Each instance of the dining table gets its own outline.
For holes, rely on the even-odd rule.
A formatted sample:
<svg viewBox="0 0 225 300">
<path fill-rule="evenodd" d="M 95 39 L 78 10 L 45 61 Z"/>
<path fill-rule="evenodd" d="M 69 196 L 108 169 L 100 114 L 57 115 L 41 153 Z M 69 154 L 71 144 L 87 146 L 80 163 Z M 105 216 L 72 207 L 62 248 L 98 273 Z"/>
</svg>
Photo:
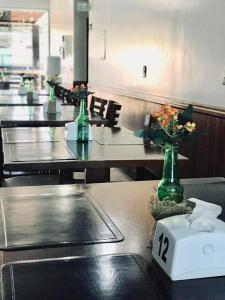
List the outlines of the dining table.
<svg viewBox="0 0 225 300">
<path fill-rule="evenodd" d="M 70 171 L 74 169 L 86 169 L 86 182 L 104 182 L 110 180 L 110 168 L 121 167 L 132 167 L 136 168 L 148 166 L 158 166 L 163 164 L 164 154 L 161 146 L 153 145 L 145 145 L 142 138 L 135 137 L 132 131 L 122 127 L 102 127 L 92 126 L 93 140 L 86 143 L 65 139 L 65 127 L 42 127 L 2 128 L 2 143 L 4 160 L 3 167 L 5 171 L 53 170 Z M 180 163 L 187 164 L 189 159 L 179 154 Z"/>
<path fill-rule="evenodd" d="M 0 106 L 0 123 L 1 127 L 26 127 L 57 126 L 65 126 L 66 123 L 73 122 L 77 118 L 79 114 L 80 108 L 73 105 L 61 105 L 61 112 L 57 113 L 48 113 L 44 112 L 43 106 L 28 105 L 30 106 L 24 105 L 26 106 Z M 91 113 L 89 110 L 89 121 L 91 125 L 108 125 L 108 120 L 96 113 Z"/>
<path fill-rule="evenodd" d="M 3 106 L 27 106 L 31 105 L 36 106 L 42 106 L 44 103 L 48 101 L 48 95 L 39 95 L 37 99 L 31 100 L 27 100 L 27 96 L 26 95 L 10 94 L 3 94 L 5 95 L 0 94 L 0 107 Z"/>
<path fill-rule="evenodd" d="M 9 96 L 18 95 L 18 88 L 9 88 L 11 89 L 4 90 L 0 90 L 0 96 L 4 96 L 7 95 Z M 49 92 L 45 89 L 40 89 L 35 92 L 37 92 L 39 96 L 48 96 L 49 94 Z"/>
<path fill-rule="evenodd" d="M 156 194 L 157 181 L 139 181 L 137 182 L 121 182 L 78 185 L 65 185 L 26 187 L 4 188 L 0 189 L 0 246 L 0 263 L 2 267 L 1 286 L 1 300 L 18 299 L 16 300 L 32 299 L 36 300 L 47 299 L 61 300 L 84 299 L 113 299 L 191 300 L 195 299 L 220 300 L 225 298 L 225 276 L 189 280 L 173 281 L 168 277 L 152 257 L 152 239 L 151 232 L 155 222 L 149 210 L 150 198 Z M 183 179 L 182 182 L 187 199 L 193 197 L 212 203 L 221 205 L 224 211 L 225 178 Z M 225 212 L 221 213 L 220 219 L 225 222 Z"/>
</svg>

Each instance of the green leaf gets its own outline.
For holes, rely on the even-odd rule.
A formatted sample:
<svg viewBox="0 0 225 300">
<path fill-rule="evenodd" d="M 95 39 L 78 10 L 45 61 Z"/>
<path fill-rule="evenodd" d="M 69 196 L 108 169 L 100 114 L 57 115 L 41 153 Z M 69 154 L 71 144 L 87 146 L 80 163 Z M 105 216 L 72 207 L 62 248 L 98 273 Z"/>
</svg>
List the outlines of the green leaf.
<svg viewBox="0 0 225 300">
<path fill-rule="evenodd" d="M 183 112 L 184 113 L 182 113 L 184 118 L 188 119 L 192 119 L 193 111 L 193 106 L 192 105 L 188 105 Z"/>
<path fill-rule="evenodd" d="M 135 131 L 134 130 L 134 135 L 137 137 L 143 137 L 144 135 L 144 129 L 140 129 Z"/>
<path fill-rule="evenodd" d="M 167 143 L 171 143 L 172 141 L 171 137 L 167 135 L 165 131 L 162 129 L 151 129 L 151 138 L 155 144 L 161 145 L 165 145 Z"/>
<path fill-rule="evenodd" d="M 148 127 L 148 128 L 136 130 L 134 133 L 134 135 L 138 137 L 142 137 L 145 139 L 149 139 L 153 140 L 154 143 L 160 145 L 165 145 L 166 143 L 170 143 L 174 142 L 170 136 L 161 128 L 152 128 Z"/>
<path fill-rule="evenodd" d="M 207 134 L 202 130 L 198 131 L 196 133 L 196 131 L 190 134 L 190 133 L 183 137 L 183 142 L 192 143 L 196 143 L 199 138 L 199 137 L 204 136 Z"/>
<path fill-rule="evenodd" d="M 193 107 L 192 105 L 188 105 L 183 112 L 178 114 L 178 124 L 183 125 L 184 125 L 188 122 L 190 121 L 191 123 L 193 120 Z"/>
</svg>

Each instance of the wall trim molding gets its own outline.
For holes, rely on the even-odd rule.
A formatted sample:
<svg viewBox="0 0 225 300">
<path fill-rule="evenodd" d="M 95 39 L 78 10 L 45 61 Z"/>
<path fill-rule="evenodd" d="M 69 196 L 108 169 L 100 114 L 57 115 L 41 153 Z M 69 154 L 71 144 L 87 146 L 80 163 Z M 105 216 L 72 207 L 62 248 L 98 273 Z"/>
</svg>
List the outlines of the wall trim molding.
<svg viewBox="0 0 225 300">
<path fill-rule="evenodd" d="M 189 143 L 183 144 L 179 151 L 183 155 L 190 158 L 189 163 L 186 167 L 180 167 L 180 173 L 183 178 L 198 177 L 206 177 L 225 176 L 225 145 L 224 141 L 225 133 L 225 111 L 210 107 L 194 106 L 194 121 L 196 122 L 198 130 L 204 134 L 199 135 L 195 143 Z M 164 102 L 165 98 L 161 98 L 156 96 L 150 97 L 146 100 L 132 96 L 125 95 L 122 90 L 102 87 L 91 85 L 90 89 L 95 92 L 95 96 L 106 99 L 118 101 L 122 106 L 122 108 L 119 119 L 119 125 L 133 130 L 143 128 L 144 118 L 147 113 L 152 114 L 160 109 L 160 105 Z M 180 103 L 173 101 L 172 106 L 182 110 L 188 103 Z M 151 168 L 156 174 L 160 174 L 162 170 L 152 166 Z"/>
<path fill-rule="evenodd" d="M 90 84 L 89 87 L 90 89 L 95 90 L 101 91 L 105 93 L 113 94 L 127 97 L 137 99 L 143 101 L 152 102 L 157 104 L 161 104 L 168 103 L 172 105 L 177 108 L 185 108 L 188 104 L 192 104 L 194 106 L 194 110 L 197 112 L 215 116 L 218 117 L 225 118 L 225 109 L 223 108 L 213 106 L 203 105 L 197 102 L 190 101 L 190 102 L 184 100 L 178 99 L 174 99 L 167 97 L 145 93 L 138 91 L 133 91 L 135 90 L 130 91 L 126 89 L 116 88 L 99 85 L 94 84 Z"/>
</svg>

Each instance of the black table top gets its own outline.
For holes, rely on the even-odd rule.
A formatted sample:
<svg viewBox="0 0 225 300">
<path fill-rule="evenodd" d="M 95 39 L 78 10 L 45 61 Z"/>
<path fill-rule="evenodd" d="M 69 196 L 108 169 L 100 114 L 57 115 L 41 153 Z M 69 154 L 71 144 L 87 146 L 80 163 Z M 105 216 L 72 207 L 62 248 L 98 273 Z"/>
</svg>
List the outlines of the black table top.
<svg viewBox="0 0 225 300">
<path fill-rule="evenodd" d="M 39 300 L 68 300 L 72 299 L 87 300 L 87 299 L 94 300 L 116 300 L 114 299 L 129 300 L 133 299 L 150 300 L 159 299 L 154 285 L 148 273 L 146 262 L 140 257 L 136 255 L 121 255 L 115 256 L 110 255 L 106 256 L 83 258 L 74 258 L 27 263 L 17 263 L 8 265 L 3 267 L 3 300 L 15 299 L 20 300 L 28 299 Z"/>
<path fill-rule="evenodd" d="M 132 132 L 124 128 L 93 127 L 93 141 L 86 143 L 80 143 L 76 141 L 66 141 L 64 138 L 64 128 L 57 127 L 47 128 L 44 127 L 40 128 L 16 128 L 2 129 L 3 138 L 4 166 L 5 170 L 17 170 L 67 168 L 106 168 L 124 166 L 138 167 L 160 163 L 163 163 L 164 155 L 160 146 L 153 146 L 145 148 L 141 139 L 134 136 Z M 47 134 L 49 139 L 49 133 L 53 140 L 45 142 L 46 136 L 46 131 L 52 131 Z M 180 156 L 180 159 L 186 160 L 184 157 Z"/>
<path fill-rule="evenodd" d="M 75 299 L 80 300 L 84 300 L 88 299 L 93 300 L 114 300 L 118 299 L 123 300 L 150 300 L 196 300 L 202 299 L 213 300 L 224 300 L 225 288 L 224 277 L 210 278 L 206 278 L 202 280 L 189 280 L 172 282 L 154 262 L 150 265 L 140 256 L 133 254 L 121 254 L 119 255 L 109 255 L 93 257 L 84 257 L 53 259 L 43 261 L 17 262 L 8 264 L 3 267 L 2 274 L 3 300 L 9 300 L 13 299 L 20 300 L 28 299 L 39 300 L 70 300 Z"/>
<path fill-rule="evenodd" d="M 28 106 L 30 105 L 37 106 L 44 105 L 42 104 L 49 100 L 47 95 L 38 96 L 40 97 L 36 100 L 30 101 L 28 103 L 26 95 L 25 96 L 17 95 L 6 94 L 2 95 L 0 93 L 0 106 Z"/>
<path fill-rule="evenodd" d="M 18 94 L 18 87 L 16 88 L 12 88 L 5 90 L 0 90 L 0 96 L 4 96 L 6 95 L 11 96 L 15 95 L 16 97 Z M 49 92 L 45 89 L 41 89 L 43 90 L 38 90 L 37 92 L 39 96 L 48 96 L 49 94 Z"/>
<path fill-rule="evenodd" d="M 61 109 L 62 109 L 61 113 L 53 114 L 48 114 L 43 112 L 43 106 L 37 106 L 32 105 L 28 106 L 0 106 L 0 114 L 1 126 L 6 127 L 30 127 L 35 126 L 33 127 L 50 126 L 64 126 L 66 123 L 74 121 L 79 114 L 79 108 L 72 105 L 62 105 Z M 89 116 L 90 124 L 95 125 L 100 125 L 105 123 L 105 120 L 97 114 L 90 114 Z"/>
<path fill-rule="evenodd" d="M 150 299 L 177 300 L 196 300 L 200 299 L 215 300 L 223 300 L 225 296 L 225 277 L 220 277 L 172 282 L 152 259 L 149 237 L 152 225 L 152 218 L 149 212 L 149 198 L 158 182 L 147 181 L 143 182 L 109 183 L 102 184 L 54 186 L 30 187 L 24 187 L 0 189 L 0 195 L 1 199 L 17 198 L 18 201 L 30 195 L 34 197 L 45 194 L 58 195 L 71 195 L 78 191 L 87 193 L 90 197 L 90 201 L 96 201 L 115 224 L 124 236 L 124 240 L 118 243 L 110 243 L 87 245 L 79 245 L 67 247 L 47 248 L 27 250 L 2 251 L 2 263 L 12 262 L 3 269 L 4 298 L 10 296 L 14 282 L 14 299 L 32 299 L 43 296 L 39 299 L 51 299 L 51 295 L 46 298 L 41 293 L 48 293 L 48 288 L 52 293 L 52 283 L 60 283 L 55 285 L 58 289 L 59 295 L 63 290 L 65 297 L 70 297 L 71 293 L 67 293 L 67 289 L 73 289 L 80 280 L 83 284 L 81 288 L 81 294 L 92 288 L 96 293 L 111 291 L 116 292 L 112 287 L 123 287 L 123 291 L 127 292 L 132 291 L 134 297 L 127 298 L 124 293 L 121 298 L 111 297 L 110 299 L 145 299 L 145 293 L 142 298 L 136 297 L 135 289 L 139 290 L 140 286 Z M 115 263 L 111 260 L 112 256 L 107 256 L 110 263 L 110 268 L 105 267 L 98 269 L 97 266 L 103 266 L 100 259 L 92 257 L 102 255 L 115 255 L 120 257 L 122 253 L 136 253 L 143 256 L 147 261 L 149 265 L 133 256 L 130 260 L 123 256 Z M 190 184 L 189 196 L 196 197 L 200 186 L 205 180 L 184 180 L 186 194 Z M 54 259 L 66 257 L 66 263 L 60 259 L 58 266 L 54 265 L 55 261 L 26 264 L 19 264 L 13 262 L 24 260 Z M 221 178 L 206 180 L 206 184 L 214 185 L 214 189 L 207 190 L 212 200 L 217 185 L 224 186 L 225 180 Z M 93 258 L 87 258 L 87 269 L 81 260 L 70 262 L 68 257 L 87 256 Z M 34 297 L 26 296 L 31 290 L 36 291 L 36 287 L 39 291 Z M 93 275 L 96 281 L 82 280 Z M 207 201 L 208 195 L 201 195 L 201 199 Z M 93 266 L 95 270 L 100 270 L 97 274 L 90 271 Z M 126 283 L 132 281 L 132 285 L 125 289 Z M 40 283 L 44 281 L 44 287 L 40 288 Z M 214 203 L 223 200 L 215 198 Z M 47 277 L 50 281 L 45 285 Z M 62 276 L 61 269 L 66 275 Z M 65 283 L 61 277 L 66 278 Z M 32 285 L 37 282 L 37 287 Z M 108 299 L 100 297 L 97 299 Z"/>
<path fill-rule="evenodd" d="M 221 215 L 217 217 L 225 222 L 225 186 L 224 182 L 215 182 L 217 183 L 213 183 L 193 185 L 185 184 L 184 187 L 185 196 L 188 198 L 192 197 L 193 193 L 195 196 L 195 198 L 201 199 L 207 202 L 208 202 L 220 205 L 223 209 Z"/>
<path fill-rule="evenodd" d="M 91 244 L 98 243 L 117 242 L 122 240 L 122 236 L 118 230 L 109 218 L 99 206 L 93 201 L 89 201 L 89 197 L 83 193 L 74 193 L 76 194 L 65 196 L 55 196 L 41 195 L 37 197 L 25 197 L 19 200 L 17 198 L 1 199 L 0 220 L 0 249 L 5 250 L 22 249 L 38 247 L 57 246 L 76 244 Z"/>
</svg>

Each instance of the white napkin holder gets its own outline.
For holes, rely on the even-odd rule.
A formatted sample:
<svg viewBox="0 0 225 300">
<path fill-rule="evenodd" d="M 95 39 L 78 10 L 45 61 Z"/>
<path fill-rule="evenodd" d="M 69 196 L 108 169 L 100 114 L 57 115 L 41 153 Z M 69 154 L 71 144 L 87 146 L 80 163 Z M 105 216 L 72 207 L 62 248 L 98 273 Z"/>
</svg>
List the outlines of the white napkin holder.
<svg viewBox="0 0 225 300">
<path fill-rule="evenodd" d="M 76 141 L 78 140 L 78 125 L 76 121 L 72 122 L 70 122 L 65 124 L 64 138 L 67 140 L 71 140 Z M 89 141 L 92 141 L 93 139 L 92 128 L 90 124 L 89 125 Z"/>
<path fill-rule="evenodd" d="M 54 101 L 48 101 L 43 103 L 43 109 L 44 113 L 55 113 L 53 114 L 61 113 L 61 102 L 58 100 Z"/>
<path fill-rule="evenodd" d="M 225 223 L 217 218 L 218 212 L 222 210 L 220 206 L 208 203 L 205 205 L 201 205 L 200 210 L 197 214 L 193 211 L 192 215 L 182 215 L 174 216 L 160 220 L 157 224 L 153 245 L 153 249 L 152 253 L 155 260 L 165 272 L 172 280 L 182 280 L 200 278 L 221 276 L 225 276 Z M 215 215 L 212 219 L 212 211 L 214 211 Z M 190 222 L 190 217 L 192 218 Z"/>
<path fill-rule="evenodd" d="M 27 94 L 27 90 L 25 86 L 21 85 L 20 87 L 19 85 L 18 94 L 18 95 L 25 96 Z"/>
</svg>

